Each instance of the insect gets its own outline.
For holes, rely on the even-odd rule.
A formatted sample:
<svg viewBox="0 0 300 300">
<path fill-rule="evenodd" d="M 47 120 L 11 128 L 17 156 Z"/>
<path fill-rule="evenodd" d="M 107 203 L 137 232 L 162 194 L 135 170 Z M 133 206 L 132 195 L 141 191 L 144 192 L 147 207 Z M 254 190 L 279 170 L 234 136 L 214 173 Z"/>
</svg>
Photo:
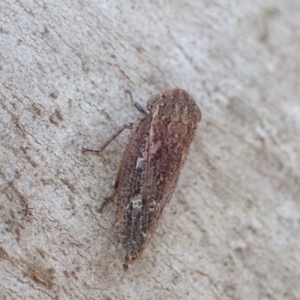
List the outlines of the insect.
<svg viewBox="0 0 300 300">
<path fill-rule="evenodd" d="M 133 103 L 140 113 L 136 123 L 128 123 L 119 128 L 116 133 L 105 142 L 99 150 L 84 149 L 83 151 L 92 151 L 97 152 L 101 151 L 126 128 L 131 129 L 127 147 L 118 166 L 112 188 L 101 206 L 100 213 L 108 202 L 116 198 L 115 235 L 124 270 L 128 270 L 128 264 L 132 264 L 141 255 L 157 226 L 166 205 L 169 201 L 176 185 L 181 168 L 184 162 L 190 145 L 195 135 L 198 124 L 201 118 L 201 111 L 195 102 L 188 93 L 181 89 L 171 89 L 152 96 L 147 103 L 147 111 L 137 103 Z"/>
</svg>

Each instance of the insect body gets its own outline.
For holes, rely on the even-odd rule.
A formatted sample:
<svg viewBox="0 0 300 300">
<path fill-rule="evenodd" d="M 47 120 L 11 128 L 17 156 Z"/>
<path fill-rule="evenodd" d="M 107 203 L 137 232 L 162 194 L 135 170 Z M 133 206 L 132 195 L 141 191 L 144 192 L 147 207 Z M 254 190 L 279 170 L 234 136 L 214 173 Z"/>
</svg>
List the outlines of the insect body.
<svg viewBox="0 0 300 300">
<path fill-rule="evenodd" d="M 116 197 L 116 204 L 115 233 L 119 251 L 124 264 L 124 269 L 128 269 L 128 264 L 133 263 L 142 253 L 156 228 L 164 208 L 169 201 L 176 185 L 180 171 L 185 159 L 190 145 L 196 132 L 197 126 L 201 118 L 201 112 L 195 102 L 183 89 L 172 89 L 152 96 L 147 103 L 148 112 L 135 103 L 135 106 L 142 112 L 135 124 L 127 124 L 120 128 L 115 135 L 105 143 L 101 150 L 126 127 L 131 129 L 128 145 L 119 164 L 113 187 L 102 206 L 101 212 L 106 203 Z"/>
</svg>

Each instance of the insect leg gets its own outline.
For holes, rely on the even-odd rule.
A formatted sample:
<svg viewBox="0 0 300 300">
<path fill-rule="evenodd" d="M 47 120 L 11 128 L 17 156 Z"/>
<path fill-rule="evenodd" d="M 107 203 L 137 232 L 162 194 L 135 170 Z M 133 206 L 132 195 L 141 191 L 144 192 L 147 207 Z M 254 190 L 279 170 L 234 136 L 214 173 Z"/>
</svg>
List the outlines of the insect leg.
<svg viewBox="0 0 300 300">
<path fill-rule="evenodd" d="M 101 205 L 99 209 L 96 210 L 100 213 L 102 213 L 103 210 L 106 205 L 111 201 L 112 201 L 117 191 L 118 181 L 115 180 L 119 180 L 117 178 L 118 174 L 117 174 L 113 185 L 110 191 L 106 197 L 105 196 L 104 201 Z"/>
<path fill-rule="evenodd" d="M 127 123 L 122 126 L 109 138 L 105 141 L 99 149 L 95 150 L 96 149 L 91 149 L 83 148 L 82 151 L 83 153 L 87 152 L 91 152 L 98 153 L 102 152 L 110 143 L 111 142 L 125 129 L 132 129 L 133 123 Z"/>
<path fill-rule="evenodd" d="M 148 116 L 148 112 L 137 102 L 133 102 L 135 103 L 133 104 L 139 111 L 147 116 Z"/>
<path fill-rule="evenodd" d="M 129 94 L 131 101 L 136 108 L 142 113 L 147 116 L 148 116 L 148 113 L 146 109 L 142 107 L 139 103 L 133 101 L 133 98 L 130 90 L 125 90 L 125 92 Z"/>
<path fill-rule="evenodd" d="M 113 199 L 117 191 L 119 180 L 119 178 L 122 167 L 123 160 L 121 160 L 118 166 L 118 168 L 115 177 L 114 182 L 110 191 L 106 197 L 105 196 L 104 201 L 98 210 L 101 214 L 106 205 Z M 98 153 L 102 151 L 125 129 L 132 129 L 133 123 L 127 123 L 122 126 L 109 138 L 108 138 L 100 148 L 96 150 L 92 149 L 88 149 L 84 148 L 82 151 L 83 153 L 86 152 L 91 152 Z"/>
</svg>

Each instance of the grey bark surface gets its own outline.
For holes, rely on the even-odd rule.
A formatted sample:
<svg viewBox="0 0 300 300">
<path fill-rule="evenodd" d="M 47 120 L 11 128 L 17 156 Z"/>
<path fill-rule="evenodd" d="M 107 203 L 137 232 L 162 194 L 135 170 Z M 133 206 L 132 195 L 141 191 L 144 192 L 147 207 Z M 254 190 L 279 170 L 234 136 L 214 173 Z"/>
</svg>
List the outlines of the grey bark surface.
<svg viewBox="0 0 300 300">
<path fill-rule="evenodd" d="M 0 7 L 0 266 L 0 299 L 259 299 L 300 300 L 300 58 L 300 2 L 296 0 L 260 1 L 110 1 L 92 0 L 80 1 L 0 0 Z M 174 87 L 182 88 L 192 95 L 201 109 L 203 117 L 174 194 L 163 216 L 157 231 L 140 260 L 124 272 L 115 247 L 113 230 L 114 206 L 110 204 L 102 214 L 96 213 L 112 182 L 126 139 L 126 133 L 117 138 L 99 156 L 80 152 L 83 147 L 97 148 L 121 125 L 135 120 L 138 115 L 124 91 L 129 88 L 135 100 L 144 106 L 152 94 Z"/>
</svg>

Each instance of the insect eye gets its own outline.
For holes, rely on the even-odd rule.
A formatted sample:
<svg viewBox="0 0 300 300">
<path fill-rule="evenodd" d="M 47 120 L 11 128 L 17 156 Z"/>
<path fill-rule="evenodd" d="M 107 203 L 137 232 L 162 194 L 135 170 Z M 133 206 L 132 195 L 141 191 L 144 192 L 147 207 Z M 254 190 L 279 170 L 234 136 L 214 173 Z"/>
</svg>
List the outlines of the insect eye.
<svg viewBox="0 0 300 300">
<path fill-rule="evenodd" d="M 148 110 L 152 110 L 152 109 L 163 97 L 163 95 L 161 94 L 158 94 L 151 96 L 147 102 L 147 108 Z"/>
</svg>

